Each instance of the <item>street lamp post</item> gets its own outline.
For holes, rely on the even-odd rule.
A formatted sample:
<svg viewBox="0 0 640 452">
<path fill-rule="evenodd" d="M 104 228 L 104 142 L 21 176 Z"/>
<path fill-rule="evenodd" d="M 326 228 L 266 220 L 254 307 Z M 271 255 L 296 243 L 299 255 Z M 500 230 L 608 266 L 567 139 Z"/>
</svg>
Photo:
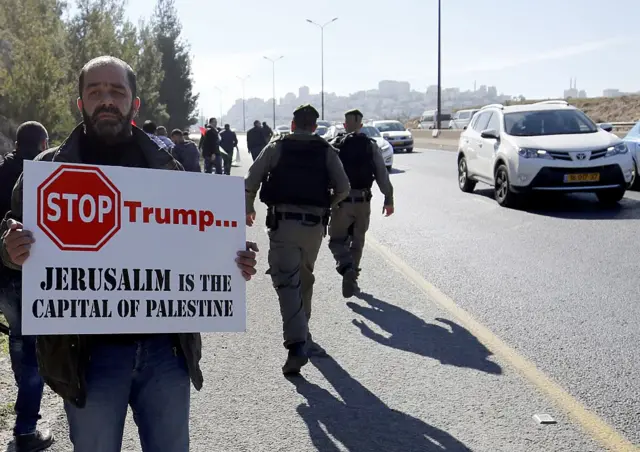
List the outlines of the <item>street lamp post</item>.
<svg viewBox="0 0 640 452">
<path fill-rule="evenodd" d="M 335 18 L 328 22 L 322 25 L 308 19 L 306 19 L 307 22 L 315 25 L 320 28 L 321 32 L 321 119 L 324 120 L 324 28 L 328 25 L 336 21 L 339 17 L 335 17 Z"/>
<path fill-rule="evenodd" d="M 273 127 L 275 131 L 276 125 L 276 107 L 275 86 L 275 63 L 284 57 L 282 56 L 281 56 L 275 59 L 267 58 L 269 57 L 264 56 L 264 58 L 272 63 L 272 72 L 273 94 Z"/>
<path fill-rule="evenodd" d="M 437 109 L 436 130 L 439 132 L 441 128 L 441 0 L 438 0 L 438 8 L 437 43 L 438 48 L 437 65 Z"/>
<path fill-rule="evenodd" d="M 214 90 L 215 88 L 219 93 L 220 98 L 219 99 L 220 119 L 219 117 L 220 122 L 220 126 L 222 126 L 223 120 L 223 113 L 222 102 L 223 90 L 220 88 L 216 86 L 214 86 Z"/>
<path fill-rule="evenodd" d="M 237 78 L 241 81 L 242 85 L 242 102 L 243 122 L 243 131 L 246 132 L 246 120 L 245 99 L 245 83 L 246 79 L 250 77 L 250 75 L 248 75 L 244 77 L 237 76 Z"/>
</svg>

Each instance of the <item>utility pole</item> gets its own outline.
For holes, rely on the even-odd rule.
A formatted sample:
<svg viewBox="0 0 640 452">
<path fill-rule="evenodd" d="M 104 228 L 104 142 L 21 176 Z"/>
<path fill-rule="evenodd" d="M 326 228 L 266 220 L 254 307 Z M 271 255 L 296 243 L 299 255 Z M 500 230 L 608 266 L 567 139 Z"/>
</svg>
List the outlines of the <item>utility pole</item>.
<svg viewBox="0 0 640 452">
<path fill-rule="evenodd" d="M 246 132 L 246 120 L 245 99 L 245 83 L 246 79 L 250 77 L 250 75 L 248 75 L 244 77 L 237 76 L 237 78 L 241 81 L 242 85 L 242 102 L 243 122 L 243 131 Z"/>
<path fill-rule="evenodd" d="M 273 92 L 273 127 L 275 132 L 276 124 L 276 111 L 275 78 L 275 63 L 284 57 L 282 56 L 281 56 L 275 59 L 267 58 L 269 57 L 264 56 L 263 58 L 271 62 L 272 64 L 272 70 Z"/>
<path fill-rule="evenodd" d="M 321 119 L 324 120 L 324 28 L 328 25 L 339 19 L 336 17 L 325 24 L 321 25 L 308 19 L 306 19 L 307 22 L 312 24 L 320 28 L 321 32 Z"/>
<path fill-rule="evenodd" d="M 441 0 L 438 0 L 438 20 L 437 31 L 438 35 L 437 40 L 438 51 L 437 62 L 437 111 L 436 130 L 439 132 L 441 128 Z"/>
</svg>

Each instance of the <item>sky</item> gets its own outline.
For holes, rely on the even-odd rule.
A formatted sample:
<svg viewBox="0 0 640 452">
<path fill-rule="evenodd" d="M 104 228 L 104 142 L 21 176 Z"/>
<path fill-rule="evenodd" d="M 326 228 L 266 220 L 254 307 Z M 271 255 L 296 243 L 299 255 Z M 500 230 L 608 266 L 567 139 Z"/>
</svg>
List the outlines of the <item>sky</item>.
<svg viewBox="0 0 640 452">
<path fill-rule="evenodd" d="M 306 84 L 314 94 L 321 91 L 321 28 L 308 23 L 307 18 L 322 25 L 338 17 L 324 29 L 324 90 L 342 95 L 376 87 L 380 80 L 409 81 L 413 89 L 424 91 L 437 81 L 437 0 L 370 0 L 366 2 L 348 2 L 333 0 L 310 3 L 304 9 L 301 1 L 283 0 L 202 1 L 198 0 L 174 0 L 183 28 L 183 38 L 190 44 L 196 93 L 200 93 L 199 106 L 206 116 L 219 114 L 221 103 L 224 112 L 243 95 L 241 77 L 248 77 L 244 84 L 246 97 L 272 98 L 274 65 L 265 59 L 283 57 L 275 63 L 275 92 L 278 99 Z M 637 0 L 442 0 L 442 86 L 473 90 L 474 84 L 496 86 L 499 93 L 536 98 L 561 97 L 571 78 L 591 97 L 602 95 L 603 89 L 616 88 L 625 91 L 640 91 L 640 31 L 637 26 L 640 13 Z M 129 0 L 127 14 L 134 23 L 152 13 L 156 0 Z"/>
</svg>

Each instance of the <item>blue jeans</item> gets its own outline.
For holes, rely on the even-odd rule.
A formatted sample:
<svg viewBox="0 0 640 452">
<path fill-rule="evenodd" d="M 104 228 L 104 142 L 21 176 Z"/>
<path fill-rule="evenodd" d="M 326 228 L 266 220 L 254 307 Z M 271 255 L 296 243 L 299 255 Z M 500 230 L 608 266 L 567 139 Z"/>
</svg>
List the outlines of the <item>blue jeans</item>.
<svg viewBox="0 0 640 452">
<path fill-rule="evenodd" d="M 8 281 L 2 280 L 0 290 L 0 309 L 7 320 L 10 329 L 9 344 L 9 349 L 11 364 L 18 390 L 15 405 L 16 419 L 14 427 L 14 435 L 24 435 L 34 433 L 38 422 L 44 385 L 43 381 L 39 374 L 36 353 L 36 336 L 21 336 L 21 285 L 19 280 L 15 281 L 12 279 Z"/>
<path fill-rule="evenodd" d="M 130 404 L 139 435 L 143 452 L 189 452 L 189 442 L 190 380 L 185 360 L 179 348 L 174 345 L 169 335 L 154 336 L 130 343 L 99 343 L 92 347 L 91 358 L 86 371 L 87 399 L 86 406 L 81 409 L 65 401 L 65 406 L 74 452 L 120 452 L 127 409 Z"/>
</svg>

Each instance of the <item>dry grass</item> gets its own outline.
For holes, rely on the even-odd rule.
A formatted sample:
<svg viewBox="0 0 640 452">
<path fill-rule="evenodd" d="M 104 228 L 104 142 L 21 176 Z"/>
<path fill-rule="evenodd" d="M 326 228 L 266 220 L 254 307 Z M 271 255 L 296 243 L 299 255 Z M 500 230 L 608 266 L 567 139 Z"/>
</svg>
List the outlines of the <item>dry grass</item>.
<svg viewBox="0 0 640 452">
<path fill-rule="evenodd" d="M 596 122 L 628 122 L 640 120 L 640 95 L 627 96 L 611 98 L 600 97 L 598 98 L 574 99 L 568 99 L 569 103 L 582 110 Z M 522 102 L 516 101 L 511 101 L 505 102 L 505 105 L 515 105 L 535 103 L 539 100 L 526 100 Z M 412 128 L 417 128 L 419 118 L 414 118 L 406 124 Z"/>
<path fill-rule="evenodd" d="M 8 354 L 8 337 L 5 335 L 0 333 L 0 357 L 5 355 Z M 2 314 L 0 314 L 0 323 L 7 324 L 6 320 Z"/>
</svg>

